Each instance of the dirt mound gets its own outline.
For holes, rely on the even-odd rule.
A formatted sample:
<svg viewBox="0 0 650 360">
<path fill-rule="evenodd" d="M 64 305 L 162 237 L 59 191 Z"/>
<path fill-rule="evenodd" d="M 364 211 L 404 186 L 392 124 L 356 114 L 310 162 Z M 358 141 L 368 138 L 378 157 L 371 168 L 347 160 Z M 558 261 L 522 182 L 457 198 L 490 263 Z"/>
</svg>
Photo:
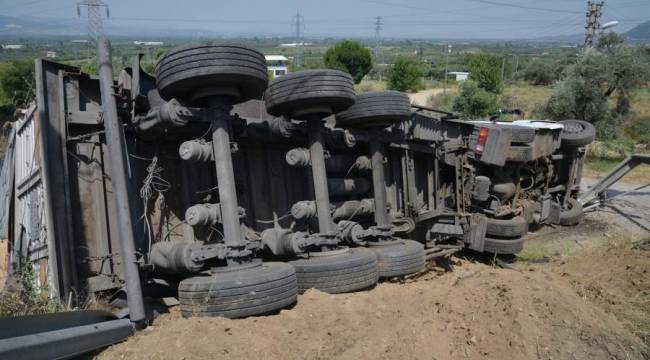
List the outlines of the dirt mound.
<svg viewBox="0 0 650 360">
<path fill-rule="evenodd" d="M 205 359 L 228 358 L 301 359 L 347 359 L 370 358 L 446 359 L 467 358 L 522 359 L 642 359 L 643 343 L 620 323 L 612 313 L 604 310 L 575 289 L 575 283 L 567 279 L 560 267 L 555 271 L 544 270 L 535 265 L 514 270 L 493 268 L 487 265 L 462 261 L 457 264 L 455 271 L 440 276 L 430 273 L 412 282 L 403 284 L 383 283 L 370 291 L 352 294 L 331 295 L 311 290 L 300 297 L 296 306 L 277 315 L 234 320 L 219 318 L 201 318 L 183 319 L 176 310 L 158 319 L 155 325 L 126 342 L 115 346 L 100 354 L 99 359 Z"/>
<path fill-rule="evenodd" d="M 232 320 L 220 318 L 201 318 L 183 319 L 176 309 L 158 318 L 153 326 L 99 354 L 98 359 L 197 359 L 241 358 L 268 359 L 531 359 L 650 359 L 650 236 L 639 219 L 650 216 L 649 209 L 642 204 L 633 211 L 602 211 L 587 214 L 585 221 L 577 227 L 545 228 L 527 237 L 525 250 L 511 270 L 489 266 L 492 259 L 477 261 L 467 252 L 454 260 L 452 273 L 433 267 L 424 276 L 401 283 L 382 283 L 370 291 L 349 294 L 331 295 L 312 290 L 300 296 L 295 307 L 272 316 Z"/>
</svg>

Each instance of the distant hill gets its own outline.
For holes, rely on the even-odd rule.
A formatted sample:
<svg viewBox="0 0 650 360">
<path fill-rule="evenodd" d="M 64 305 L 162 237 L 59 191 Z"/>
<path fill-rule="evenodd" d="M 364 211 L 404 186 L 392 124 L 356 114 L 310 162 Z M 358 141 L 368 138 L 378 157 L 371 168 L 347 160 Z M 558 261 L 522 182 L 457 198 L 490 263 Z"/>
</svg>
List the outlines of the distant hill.
<svg viewBox="0 0 650 360">
<path fill-rule="evenodd" d="M 638 42 L 650 43 L 650 21 L 647 21 L 641 24 L 640 24 L 628 31 L 621 35 L 627 40 Z"/>
</svg>

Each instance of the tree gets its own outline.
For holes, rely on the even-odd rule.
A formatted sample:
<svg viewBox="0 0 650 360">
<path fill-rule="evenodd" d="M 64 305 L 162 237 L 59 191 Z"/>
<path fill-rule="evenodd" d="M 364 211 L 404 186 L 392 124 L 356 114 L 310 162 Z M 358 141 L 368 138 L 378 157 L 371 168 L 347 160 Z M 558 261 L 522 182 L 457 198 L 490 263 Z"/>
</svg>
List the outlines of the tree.
<svg viewBox="0 0 650 360">
<path fill-rule="evenodd" d="M 597 43 L 597 49 L 610 54 L 614 54 L 618 48 L 620 46 L 624 43 L 624 39 L 619 35 L 615 32 L 611 31 L 599 36 Z"/>
<path fill-rule="evenodd" d="M 469 78 L 476 82 L 477 86 L 489 92 L 497 94 L 501 93 L 503 89 L 502 73 L 503 59 L 497 56 L 489 54 L 479 54 L 473 56 L 469 59 L 468 66 L 470 73 Z"/>
<path fill-rule="evenodd" d="M 372 58 L 369 50 L 357 42 L 346 40 L 337 43 L 332 47 L 327 50 L 324 56 L 324 63 L 327 68 L 340 70 L 349 73 L 353 78 L 355 83 L 360 83 L 364 76 L 369 73 L 372 67 Z"/>
<path fill-rule="evenodd" d="M 546 116 L 554 120 L 571 119 L 581 119 L 595 124 L 601 135 L 615 136 L 615 126 L 617 119 L 628 114 L 630 110 L 630 98 L 633 90 L 645 84 L 650 77 L 647 63 L 643 61 L 639 50 L 621 47 L 615 48 L 613 52 L 602 52 L 592 49 L 585 52 L 574 65 L 567 69 L 566 77 L 561 81 L 543 106 L 543 111 Z M 611 109 L 607 100 L 614 97 L 615 104 Z"/>
<path fill-rule="evenodd" d="M 420 79 L 423 75 L 423 71 L 417 63 L 410 59 L 403 57 L 398 57 L 390 68 L 387 75 L 388 87 L 393 90 L 401 91 L 416 90 L 420 85 Z"/>
<path fill-rule="evenodd" d="M 7 66 L 0 70 L 0 93 L 3 104 L 10 104 L 18 108 L 25 108 L 32 100 L 34 93 L 34 63 L 30 60 L 18 60 L 12 62 Z"/>
<path fill-rule="evenodd" d="M 475 82 L 471 80 L 469 80 L 462 83 L 458 96 L 454 99 L 453 110 L 461 113 L 461 116 L 466 119 L 470 119 L 484 117 L 496 111 L 497 109 L 497 100 L 496 95 L 482 88 Z"/>
<path fill-rule="evenodd" d="M 524 74 L 524 79 L 530 83 L 534 85 L 548 85 L 552 83 L 555 79 L 555 74 L 553 69 L 548 65 L 540 61 L 532 61 L 526 68 Z"/>
</svg>

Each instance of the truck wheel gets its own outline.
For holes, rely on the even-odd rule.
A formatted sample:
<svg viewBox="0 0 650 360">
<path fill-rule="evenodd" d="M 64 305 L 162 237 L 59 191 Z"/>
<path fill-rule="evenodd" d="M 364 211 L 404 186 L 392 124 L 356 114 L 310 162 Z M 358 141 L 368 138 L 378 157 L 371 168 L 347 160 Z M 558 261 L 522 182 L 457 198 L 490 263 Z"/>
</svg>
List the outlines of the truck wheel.
<svg viewBox="0 0 650 360">
<path fill-rule="evenodd" d="M 286 116 L 296 118 L 302 113 L 308 112 L 313 113 L 322 113 L 326 115 L 344 110 L 355 103 L 355 94 L 352 77 L 348 74 L 337 70 L 307 70 L 289 74 L 272 80 L 264 96 L 268 113 L 275 116 Z"/>
<path fill-rule="evenodd" d="M 568 210 L 561 210 L 559 220 L 560 225 L 567 226 L 577 225 L 581 220 L 584 214 L 582 204 L 573 198 L 569 198 L 567 201 L 569 208 Z"/>
<path fill-rule="evenodd" d="M 486 236 L 484 240 L 484 252 L 492 253 L 497 254 L 516 254 L 522 251 L 524 242 L 523 238 L 509 239 L 503 239 L 491 237 Z"/>
<path fill-rule="evenodd" d="M 395 91 L 378 91 L 359 94 L 356 97 L 355 104 L 347 109 L 336 114 L 336 127 L 349 128 L 386 127 L 399 122 L 404 121 L 409 119 L 411 114 L 409 97 L 406 93 Z"/>
<path fill-rule="evenodd" d="M 219 273 L 213 275 L 199 276 L 188 278 L 180 282 L 178 290 L 179 295 L 180 309 L 184 317 L 201 316 L 220 316 L 230 318 L 238 318 L 269 313 L 282 309 L 296 302 L 298 290 L 296 274 L 294 269 L 290 264 L 269 262 L 252 268 Z"/>
<path fill-rule="evenodd" d="M 495 236 L 512 238 L 515 237 L 520 237 L 526 235 L 528 228 L 528 224 L 525 218 L 521 216 L 516 216 L 510 219 L 503 219 L 487 218 L 487 225 L 486 234 Z"/>
<path fill-rule="evenodd" d="M 595 128 L 591 123 L 580 120 L 565 120 L 560 122 L 564 127 L 561 133 L 561 146 L 565 148 L 577 148 L 585 146 L 594 141 L 595 137 Z"/>
<path fill-rule="evenodd" d="M 295 267 L 298 284 L 298 288 L 301 293 L 311 288 L 314 288 L 327 293 L 340 293 L 356 291 L 368 288 L 376 284 L 378 280 L 378 275 L 377 258 L 374 252 L 364 248 L 352 248 L 346 252 L 333 255 L 322 254 L 303 259 L 288 262 Z"/>
<path fill-rule="evenodd" d="M 424 246 L 419 242 L 411 240 L 401 240 L 385 245 L 369 245 L 369 249 L 375 252 L 377 257 L 379 277 L 384 278 L 394 277 L 417 273 L 425 268 L 425 257 Z"/>
<path fill-rule="evenodd" d="M 507 157 L 507 161 L 514 162 L 529 162 L 535 160 L 533 152 L 533 148 L 531 146 L 521 145 L 511 145 Z"/>
<path fill-rule="evenodd" d="M 241 102 L 254 98 L 259 98 L 265 90 L 268 83 L 268 79 L 265 56 L 256 50 L 242 46 L 225 45 L 191 44 L 179 46 L 168 50 L 157 63 L 155 68 L 156 84 L 162 98 L 166 100 L 177 98 L 190 103 L 203 95 L 211 94 L 220 90 L 229 89 L 229 95 L 235 98 L 235 102 Z"/>
</svg>

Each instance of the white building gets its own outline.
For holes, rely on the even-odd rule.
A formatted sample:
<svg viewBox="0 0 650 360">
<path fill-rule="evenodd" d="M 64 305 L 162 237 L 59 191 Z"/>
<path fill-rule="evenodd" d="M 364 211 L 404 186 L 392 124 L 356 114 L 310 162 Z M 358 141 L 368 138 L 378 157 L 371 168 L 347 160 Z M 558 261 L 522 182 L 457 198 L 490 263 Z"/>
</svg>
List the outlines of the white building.
<svg viewBox="0 0 650 360">
<path fill-rule="evenodd" d="M 47 51 L 46 53 L 46 57 L 49 58 L 55 58 L 57 57 L 57 53 L 54 51 Z"/>
<path fill-rule="evenodd" d="M 8 44 L 6 45 L 2 45 L 2 48 L 5 49 L 10 50 L 21 49 L 25 47 L 25 45 L 19 44 Z"/>
<path fill-rule="evenodd" d="M 456 81 L 463 81 L 467 80 L 470 73 L 468 72 L 463 72 L 455 71 L 453 72 L 449 72 L 449 75 L 454 75 Z"/>
<path fill-rule="evenodd" d="M 309 46 L 314 45 L 311 43 L 302 42 L 300 43 L 285 43 L 278 45 L 281 47 L 286 47 Z"/>
<path fill-rule="evenodd" d="M 265 57 L 267 64 L 267 70 L 270 74 L 272 79 L 287 74 L 288 70 L 287 68 L 288 58 L 282 55 L 266 55 Z"/>
<path fill-rule="evenodd" d="M 159 41 L 135 41 L 133 42 L 135 45 L 152 46 L 160 46 L 164 45 L 164 43 Z"/>
</svg>

